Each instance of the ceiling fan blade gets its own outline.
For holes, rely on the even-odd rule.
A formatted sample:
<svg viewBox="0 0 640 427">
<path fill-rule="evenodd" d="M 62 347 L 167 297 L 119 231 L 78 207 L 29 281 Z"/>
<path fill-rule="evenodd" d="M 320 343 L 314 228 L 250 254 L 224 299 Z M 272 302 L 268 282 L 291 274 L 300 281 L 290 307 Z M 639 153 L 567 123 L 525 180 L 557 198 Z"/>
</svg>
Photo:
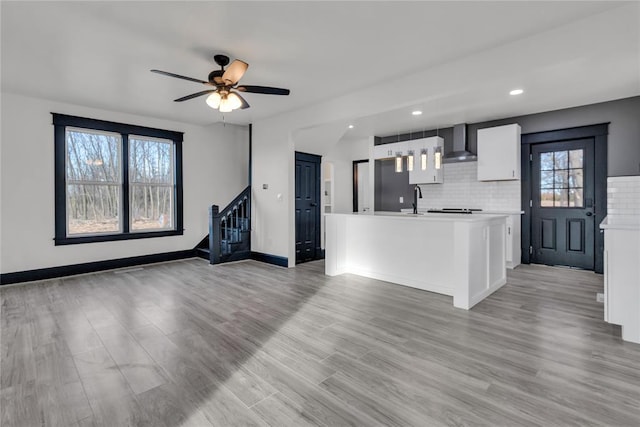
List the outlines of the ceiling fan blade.
<svg viewBox="0 0 640 427">
<path fill-rule="evenodd" d="M 255 93 L 277 95 L 289 95 L 291 90 L 287 89 L 279 88 L 263 86 L 247 85 L 237 86 L 236 90 L 243 92 L 251 93 Z"/>
<path fill-rule="evenodd" d="M 222 79 L 226 85 L 233 85 L 237 83 L 247 70 L 248 66 L 246 62 L 236 59 L 228 66 L 223 75 Z"/>
<path fill-rule="evenodd" d="M 174 102 L 180 102 L 195 98 L 203 95 L 211 93 L 217 91 L 214 89 L 210 89 L 212 90 L 207 90 L 191 94 L 174 100 Z"/>
<path fill-rule="evenodd" d="M 205 84 L 210 84 L 209 82 L 202 80 L 185 76 L 180 75 L 172 73 L 154 69 L 153 69 L 149 71 L 159 74 L 167 76 L 181 79 L 195 82 Z"/>
</svg>

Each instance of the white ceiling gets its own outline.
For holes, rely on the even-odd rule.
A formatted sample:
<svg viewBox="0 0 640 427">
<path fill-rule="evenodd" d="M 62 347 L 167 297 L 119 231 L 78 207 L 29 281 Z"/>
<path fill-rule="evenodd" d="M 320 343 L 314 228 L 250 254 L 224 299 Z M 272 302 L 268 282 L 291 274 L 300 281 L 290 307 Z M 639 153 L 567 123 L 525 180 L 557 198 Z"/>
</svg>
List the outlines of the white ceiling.
<svg viewBox="0 0 640 427">
<path fill-rule="evenodd" d="M 316 104 L 336 96 L 378 87 L 381 103 L 385 103 L 385 92 L 398 90 L 399 77 L 441 68 L 446 64 L 465 63 L 459 74 L 467 89 L 458 93 L 439 93 L 431 86 L 428 99 L 440 100 L 428 106 L 415 104 L 426 111 L 419 120 L 406 113 L 415 107 L 409 105 L 367 117 L 354 116 L 355 127 L 350 134 L 352 138 L 434 126 L 441 126 L 535 112 L 542 108 L 562 108 L 581 102 L 596 102 L 640 94 L 640 4 L 608 1 L 536 2 L 201 2 L 1 2 L 1 90 L 92 107 L 206 125 L 222 120 L 222 115 L 206 106 L 203 97 L 177 104 L 171 100 L 204 89 L 198 84 L 149 73 L 155 68 L 206 80 L 207 74 L 214 69 L 213 54 L 223 53 L 251 64 L 241 83 L 291 88 L 290 97 L 246 94 L 251 109 L 225 114 L 226 122 L 244 124 Z M 607 22 L 616 14 L 632 17 L 631 26 L 608 26 L 600 31 L 593 55 L 583 55 L 578 62 L 557 60 L 552 68 L 547 57 L 543 69 L 504 82 L 504 87 L 474 74 L 474 65 L 489 60 L 483 54 L 517 42 L 525 48 L 539 34 L 555 34 L 579 45 L 581 35 L 557 30 L 586 19 Z M 526 93 L 517 103 L 504 92 L 525 81 Z M 550 42 L 549 54 L 557 55 Z"/>
</svg>

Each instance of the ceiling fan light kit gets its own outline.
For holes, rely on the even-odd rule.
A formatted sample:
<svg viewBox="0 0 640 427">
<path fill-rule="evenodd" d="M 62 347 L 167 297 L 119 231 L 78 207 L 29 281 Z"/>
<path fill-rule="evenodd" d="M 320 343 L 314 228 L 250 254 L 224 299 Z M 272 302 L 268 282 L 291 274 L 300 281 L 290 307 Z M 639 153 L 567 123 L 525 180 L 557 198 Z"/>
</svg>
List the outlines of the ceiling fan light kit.
<svg viewBox="0 0 640 427">
<path fill-rule="evenodd" d="M 220 105 L 221 99 L 221 95 L 217 92 L 213 92 L 207 97 L 206 102 L 210 107 L 214 109 L 218 109 Z"/>
<path fill-rule="evenodd" d="M 209 73 L 207 81 L 189 77 L 154 69 L 149 71 L 171 77 L 195 82 L 210 86 L 210 89 L 185 96 L 174 100 L 176 102 L 181 102 L 208 94 L 206 102 L 211 108 L 216 109 L 223 113 L 230 112 L 238 108 L 243 109 L 249 108 L 249 103 L 237 92 L 269 94 L 274 95 L 289 95 L 290 91 L 287 89 L 263 86 L 247 85 L 238 86 L 238 81 L 242 78 L 248 67 L 248 63 L 236 59 L 225 70 L 225 66 L 229 65 L 229 57 L 222 55 L 215 55 L 214 60 L 222 68 L 219 70 L 215 70 Z"/>
</svg>

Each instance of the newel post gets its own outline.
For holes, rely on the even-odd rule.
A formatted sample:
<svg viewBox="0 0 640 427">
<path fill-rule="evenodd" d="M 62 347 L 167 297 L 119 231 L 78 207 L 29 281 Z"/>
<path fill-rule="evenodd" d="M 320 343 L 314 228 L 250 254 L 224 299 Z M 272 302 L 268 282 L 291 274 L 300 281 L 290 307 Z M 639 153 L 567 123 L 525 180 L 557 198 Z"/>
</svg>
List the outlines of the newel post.
<svg viewBox="0 0 640 427">
<path fill-rule="evenodd" d="M 219 205 L 212 205 L 209 209 L 209 238 L 210 260 L 210 264 L 215 264 L 220 263 L 221 249 L 220 219 L 219 212 Z"/>
</svg>

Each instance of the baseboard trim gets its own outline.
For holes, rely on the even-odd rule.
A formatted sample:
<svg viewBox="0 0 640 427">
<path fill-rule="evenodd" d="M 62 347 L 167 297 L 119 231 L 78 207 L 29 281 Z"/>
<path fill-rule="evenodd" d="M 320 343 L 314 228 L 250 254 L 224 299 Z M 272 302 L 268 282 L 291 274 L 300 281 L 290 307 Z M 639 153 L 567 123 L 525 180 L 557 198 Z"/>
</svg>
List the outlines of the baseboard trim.
<svg viewBox="0 0 640 427">
<path fill-rule="evenodd" d="M 251 259 L 258 261 L 283 267 L 288 267 L 288 258 L 284 257 L 267 254 L 262 253 L 258 252 L 251 252 Z"/>
<path fill-rule="evenodd" d="M 12 284 L 26 282 L 50 279 L 74 275 L 135 266 L 154 263 L 184 259 L 196 256 L 195 250 L 187 250 L 155 254 L 116 259 L 62 266 L 8 273 L 0 274 L 0 285 Z"/>
</svg>

